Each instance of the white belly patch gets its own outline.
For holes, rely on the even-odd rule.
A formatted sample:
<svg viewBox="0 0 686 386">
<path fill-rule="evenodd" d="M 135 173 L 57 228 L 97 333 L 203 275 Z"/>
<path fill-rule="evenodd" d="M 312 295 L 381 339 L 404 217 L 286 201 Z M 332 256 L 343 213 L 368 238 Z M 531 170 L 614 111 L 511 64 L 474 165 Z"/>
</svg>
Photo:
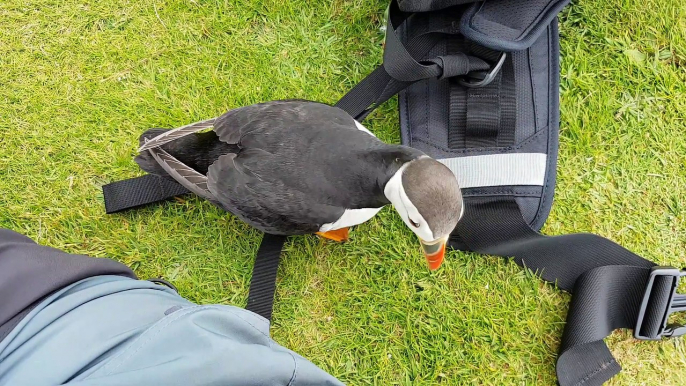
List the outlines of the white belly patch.
<svg viewBox="0 0 686 386">
<path fill-rule="evenodd" d="M 336 221 L 332 223 L 323 224 L 318 231 L 325 232 L 353 226 L 361 224 L 367 221 L 376 215 L 382 208 L 364 208 L 360 209 L 346 209 L 343 215 Z"/>
</svg>

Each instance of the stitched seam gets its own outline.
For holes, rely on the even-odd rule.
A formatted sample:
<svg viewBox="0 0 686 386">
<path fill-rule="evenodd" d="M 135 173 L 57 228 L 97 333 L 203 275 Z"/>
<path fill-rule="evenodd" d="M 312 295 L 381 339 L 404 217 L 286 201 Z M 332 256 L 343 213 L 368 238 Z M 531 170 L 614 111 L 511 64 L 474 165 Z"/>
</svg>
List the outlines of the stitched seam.
<svg viewBox="0 0 686 386">
<path fill-rule="evenodd" d="M 546 195 L 549 185 L 550 173 L 553 157 L 548 154 L 551 148 L 551 134 L 549 133 L 547 139 L 548 139 L 547 143 L 546 154 L 547 154 L 546 177 L 541 196 L 541 200 L 538 207 L 532 223 L 535 224 L 539 219 L 541 215 L 541 209 L 547 201 Z M 552 37 L 550 33 L 550 28 L 547 28 L 548 42 L 548 60 L 549 64 L 548 68 L 550 82 L 551 73 L 550 68 L 552 65 L 551 61 L 555 59 L 551 57 L 550 53 L 552 49 Z M 548 117 L 548 122 L 550 124 L 550 116 L 553 110 L 552 102 L 552 98 L 549 98 Z M 550 125 L 548 124 L 546 130 L 544 131 L 550 132 Z"/>
<path fill-rule="evenodd" d="M 270 349 L 273 346 L 271 338 L 266 334 L 263 332 L 252 323 L 244 318 L 238 313 L 234 311 L 231 311 L 232 314 L 238 318 L 244 321 L 261 334 L 269 339 L 269 345 Z M 227 311 L 229 310 L 225 310 L 223 311 Z"/>
<path fill-rule="evenodd" d="M 429 132 L 429 97 L 430 92 L 429 87 L 429 82 L 424 82 L 426 91 L 425 90 L 424 99 L 425 103 L 424 104 L 425 110 L 426 134 L 426 138 L 430 139 Z"/>
<path fill-rule="evenodd" d="M 537 197 L 537 192 L 533 191 L 524 191 L 502 190 L 496 191 L 480 190 L 476 190 L 465 194 L 468 196 L 472 194 L 517 194 L 532 195 L 536 195 Z"/>
<path fill-rule="evenodd" d="M 411 128 L 410 118 L 409 113 L 409 87 L 402 91 L 404 94 L 405 112 L 407 128 L 408 128 L 408 135 L 407 135 L 409 143 L 407 145 L 411 147 L 414 140 L 414 134 Z M 405 40 L 407 40 L 407 25 L 401 32 Z"/>
<path fill-rule="evenodd" d="M 533 105 L 535 122 L 534 125 L 534 129 L 540 125 L 540 113 L 538 108 L 537 110 L 537 104 L 536 102 L 540 99 L 538 94 L 536 84 L 537 86 L 536 79 L 534 73 L 532 55 L 531 49 L 528 49 L 528 53 L 530 76 L 533 94 Z"/>
<path fill-rule="evenodd" d="M 441 147 L 438 146 L 421 139 L 422 138 L 415 138 L 414 140 L 425 144 L 438 150 L 450 153 L 468 153 L 488 151 L 498 151 L 505 152 L 520 149 L 526 145 L 532 142 L 545 133 L 546 133 L 549 126 L 546 126 L 524 141 L 518 145 L 514 146 L 498 147 L 492 147 L 472 148 L 459 150 Z"/>
<path fill-rule="evenodd" d="M 289 353 L 289 354 L 293 360 L 294 366 L 294 368 L 292 376 L 287 386 L 292 386 L 296 380 L 297 379 L 297 375 L 298 367 L 297 361 L 294 355 L 290 352 Z"/>
<path fill-rule="evenodd" d="M 408 131 L 408 135 L 407 135 L 409 143 L 407 145 L 411 147 L 414 140 L 413 134 L 411 128 L 409 113 L 409 105 L 407 93 L 408 92 L 406 89 L 405 94 L 403 99 L 405 106 L 405 113 L 406 123 Z"/>
<path fill-rule="evenodd" d="M 131 353 L 126 357 L 121 360 L 115 367 L 108 371 L 104 374 L 105 376 L 110 375 L 117 369 L 123 365 L 125 361 L 129 359 L 144 347 L 148 343 L 170 324 L 183 316 L 196 312 L 209 307 L 201 306 L 199 307 L 189 309 L 185 311 L 187 312 L 177 311 L 178 315 L 168 320 L 163 324 L 156 327 L 157 331 L 150 334 L 145 341 L 140 343 L 139 347 L 132 353 Z M 125 354 L 127 350 L 123 352 L 111 359 L 109 363 L 113 363 L 117 359 Z M 143 339 L 143 335 L 142 335 L 132 343 L 132 346 Z M 104 365 L 103 370 L 109 365 Z"/>
<path fill-rule="evenodd" d="M 616 359 L 613 359 L 609 361 L 604 363 L 599 367 L 577 383 L 576 382 L 575 386 L 584 384 L 586 382 L 596 375 L 601 371 L 605 369 L 611 364 L 616 363 Z"/>
</svg>

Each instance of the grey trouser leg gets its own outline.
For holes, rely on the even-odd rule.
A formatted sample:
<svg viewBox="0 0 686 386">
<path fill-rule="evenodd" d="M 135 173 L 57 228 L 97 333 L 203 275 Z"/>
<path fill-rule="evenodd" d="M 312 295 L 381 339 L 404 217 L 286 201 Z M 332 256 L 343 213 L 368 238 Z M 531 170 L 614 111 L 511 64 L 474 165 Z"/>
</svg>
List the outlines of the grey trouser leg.
<svg viewBox="0 0 686 386">
<path fill-rule="evenodd" d="M 136 280 L 122 271 L 121 275 L 107 274 L 87 277 L 44 295 L 18 321 L 0 343 L 0 386 L 47 385 L 65 384 L 86 386 L 105 385 L 342 385 L 339 381 L 299 355 L 275 343 L 268 335 L 269 323 L 265 318 L 240 308 L 223 305 L 196 305 L 184 299 L 169 288 L 146 281 Z M 59 257 L 77 260 L 76 270 L 91 264 L 82 259 L 101 260 L 65 254 L 53 249 L 39 246 L 24 237 L 8 231 L 0 231 L 0 269 L 16 266 L 6 263 L 18 255 L 37 261 L 33 266 L 40 273 L 32 277 L 24 267 L 19 273 L 40 286 L 39 279 L 52 280 L 39 262 L 46 261 L 60 268 Z M 15 304 L 17 300 L 5 301 L 7 296 L 18 291 L 11 288 L 12 282 L 23 290 L 28 289 L 4 273 L 0 283 L 2 304 Z"/>
</svg>

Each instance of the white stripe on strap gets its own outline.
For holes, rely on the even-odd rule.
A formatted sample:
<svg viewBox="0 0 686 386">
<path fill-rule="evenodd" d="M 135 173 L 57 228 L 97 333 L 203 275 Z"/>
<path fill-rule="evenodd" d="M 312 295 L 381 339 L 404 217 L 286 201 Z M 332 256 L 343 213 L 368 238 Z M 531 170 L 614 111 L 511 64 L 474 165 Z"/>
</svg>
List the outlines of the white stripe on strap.
<svg viewBox="0 0 686 386">
<path fill-rule="evenodd" d="M 512 185 L 528 185 L 543 186 L 545 177 L 547 155 L 543 153 L 513 153 L 511 154 L 499 154 L 450 158 L 438 160 L 450 168 L 456 176 L 461 188 Z"/>
</svg>

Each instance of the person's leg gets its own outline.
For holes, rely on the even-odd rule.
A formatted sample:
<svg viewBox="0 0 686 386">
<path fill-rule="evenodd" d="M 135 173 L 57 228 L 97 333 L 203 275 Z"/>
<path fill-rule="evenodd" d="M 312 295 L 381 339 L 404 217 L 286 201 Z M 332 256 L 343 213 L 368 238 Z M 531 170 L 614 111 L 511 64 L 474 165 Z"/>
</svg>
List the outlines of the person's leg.
<svg viewBox="0 0 686 386">
<path fill-rule="evenodd" d="M 136 277 L 130 269 L 121 263 L 108 259 L 68 254 L 60 250 L 36 244 L 32 239 L 10 230 L 0 228 L 0 343 L 11 329 L 37 304 L 48 295 L 82 279 L 99 275 L 119 275 L 132 278 Z"/>
<path fill-rule="evenodd" d="M 98 275 L 73 283 L 42 298 L 14 327 L 0 343 L 0 386 L 72 384 L 81 385 L 135 385 L 152 384 L 181 385 L 196 384 L 287 385 L 342 384 L 336 379 L 297 354 L 276 344 L 269 336 L 269 324 L 266 319 L 240 308 L 221 305 L 200 306 L 189 302 L 167 287 L 141 280 L 135 280 L 129 275 Z M 70 255 L 51 248 L 43 247 L 22 236 L 4 231 L 0 236 L 0 262 L 12 260 L 19 255 L 32 260 L 41 255 L 44 260 L 63 258 L 81 260 L 89 257 Z M 39 263 L 34 267 L 40 272 L 44 272 Z M 50 277 L 45 272 L 38 277 Z"/>
</svg>

